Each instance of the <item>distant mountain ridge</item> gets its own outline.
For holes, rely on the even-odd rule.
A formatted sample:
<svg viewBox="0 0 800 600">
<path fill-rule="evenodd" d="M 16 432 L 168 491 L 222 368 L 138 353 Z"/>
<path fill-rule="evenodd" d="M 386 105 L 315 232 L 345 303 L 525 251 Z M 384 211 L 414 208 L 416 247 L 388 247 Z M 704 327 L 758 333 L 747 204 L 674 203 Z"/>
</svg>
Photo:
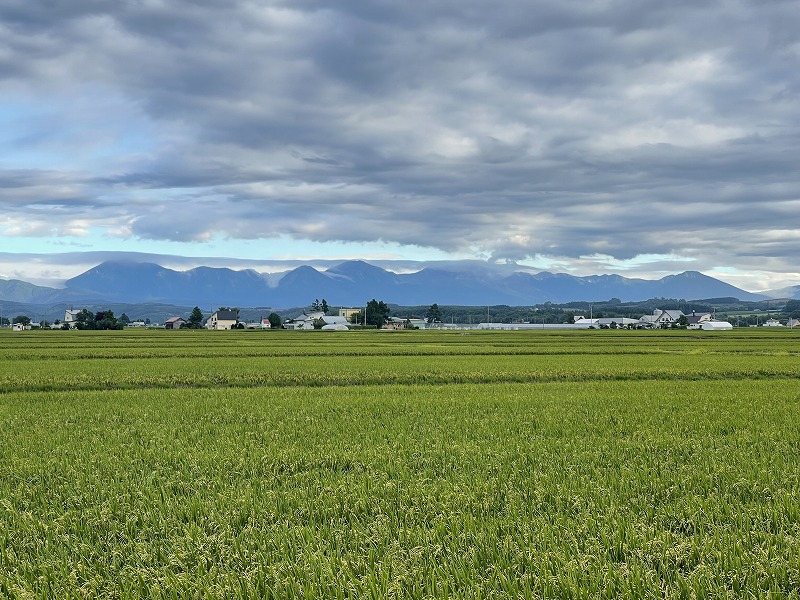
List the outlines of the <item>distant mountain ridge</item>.
<svg viewBox="0 0 800 600">
<path fill-rule="evenodd" d="M 617 298 L 626 303 L 661 297 L 691 300 L 712 297 L 733 297 L 743 300 L 762 300 L 768 297 L 746 291 L 695 271 L 690 271 L 656 280 L 633 279 L 617 275 L 574 276 L 561 273 L 516 271 L 509 274 L 507 270 L 484 268 L 425 268 L 414 273 L 398 274 L 359 260 L 343 262 L 323 272 L 309 266 L 300 266 L 278 277 L 249 270 L 237 271 L 225 268 L 200 267 L 185 271 L 176 271 L 148 262 L 107 261 L 67 281 L 63 289 L 47 288 L 17 281 L 0 281 L 0 300 L 46 303 L 75 302 L 90 298 L 129 303 L 165 303 L 206 308 L 224 306 L 283 308 L 308 305 L 315 299 L 325 298 L 331 306 L 360 306 L 374 298 L 401 305 L 422 305 L 435 303 L 453 305 L 527 305 L 547 302 L 600 301 Z"/>
</svg>

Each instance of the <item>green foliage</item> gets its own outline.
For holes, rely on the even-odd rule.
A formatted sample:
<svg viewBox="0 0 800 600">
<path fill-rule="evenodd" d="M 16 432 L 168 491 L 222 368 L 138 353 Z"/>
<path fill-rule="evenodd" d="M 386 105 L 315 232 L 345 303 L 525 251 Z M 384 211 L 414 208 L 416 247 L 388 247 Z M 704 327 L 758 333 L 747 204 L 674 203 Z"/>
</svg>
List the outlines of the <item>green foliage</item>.
<svg viewBox="0 0 800 600">
<path fill-rule="evenodd" d="M 268 317 L 271 327 L 275 329 L 280 329 L 282 325 L 282 321 L 280 316 L 276 312 L 271 312 Z"/>
<path fill-rule="evenodd" d="M 436 323 L 442 321 L 442 315 L 438 304 L 434 302 L 429 308 L 426 314 L 426 320 L 428 324 Z"/>
<path fill-rule="evenodd" d="M 13 324 L 20 324 L 24 326 L 26 326 L 30 325 L 31 321 L 31 320 L 28 316 L 24 315 L 17 315 L 12 319 Z"/>
<path fill-rule="evenodd" d="M 367 325 L 371 325 L 377 328 L 381 328 L 388 320 L 390 310 L 387 304 L 383 301 L 379 301 L 372 299 L 367 304 L 365 308 L 366 314 L 366 321 Z"/>
<path fill-rule="evenodd" d="M 85 308 L 80 311 L 76 317 L 75 328 L 81 330 L 119 330 L 123 329 L 124 325 L 114 317 L 113 311 L 109 310 L 101 311 L 94 313 Z"/>
<path fill-rule="evenodd" d="M 800 300 L 793 300 L 788 300 L 784 308 L 784 312 L 791 318 L 795 319 L 800 318 Z"/>
<path fill-rule="evenodd" d="M 193 329 L 201 329 L 203 326 L 204 317 L 201 309 L 196 305 L 192 310 L 187 320 L 186 324 L 186 328 Z"/>
<path fill-rule="evenodd" d="M 185 336 L 159 331 L 0 334 L 0 597 L 236 598 L 571 598 L 796 597 L 800 584 L 800 483 L 797 450 L 800 446 L 797 330 L 744 329 L 719 334 L 687 331 L 454 332 L 422 331 L 399 335 L 376 332 L 331 335 L 200 332 Z"/>
<path fill-rule="evenodd" d="M 323 297 L 322 301 L 315 299 L 310 308 L 312 312 L 322 312 L 325 314 L 327 314 L 330 308 L 326 300 Z"/>
</svg>

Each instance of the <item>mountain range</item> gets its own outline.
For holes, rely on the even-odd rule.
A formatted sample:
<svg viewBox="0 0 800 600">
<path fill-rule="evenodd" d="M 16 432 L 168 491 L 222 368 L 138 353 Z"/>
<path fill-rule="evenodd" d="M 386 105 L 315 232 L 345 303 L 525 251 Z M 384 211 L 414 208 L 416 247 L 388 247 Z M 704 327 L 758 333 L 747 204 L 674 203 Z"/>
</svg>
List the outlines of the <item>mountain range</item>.
<svg viewBox="0 0 800 600">
<path fill-rule="evenodd" d="M 167 303 L 176 305 L 210 307 L 226 306 L 283 308 L 309 305 L 315 299 L 325 299 L 331 306 L 360 306 L 373 298 L 400 305 L 425 305 L 435 303 L 446 305 L 529 305 L 547 302 L 599 301 L 617 298 L 626 303 L 660 297 L 691 300 L 707 298 L 732 297 L 747 301 L 765 300 L 770 296 L 749 292 L 695 271 L 689 271 L 655 280 L 628 278 L 617 275 L 574 276 L 566 274 L 545 272 L 533 273 L 507 266 L 495 268 L 487 263 L 464 263 L 458 268 L 425 268 L 416 272 L 402 274 L 392 272 L 359 260 L 343 262 L 324 271 L 303 265 L 283 274 L 265 274 L 250 270 L 203 267 L 178 272 L 149 262 L 106 261 L 65 282 L 63 288 L 43 287 L 16 280 L 0 280 L 0 300 L 34 304 L 77 304 L 83 302 Z M 800 295 L 800 287 L 793 290 Z"/>
</svg>

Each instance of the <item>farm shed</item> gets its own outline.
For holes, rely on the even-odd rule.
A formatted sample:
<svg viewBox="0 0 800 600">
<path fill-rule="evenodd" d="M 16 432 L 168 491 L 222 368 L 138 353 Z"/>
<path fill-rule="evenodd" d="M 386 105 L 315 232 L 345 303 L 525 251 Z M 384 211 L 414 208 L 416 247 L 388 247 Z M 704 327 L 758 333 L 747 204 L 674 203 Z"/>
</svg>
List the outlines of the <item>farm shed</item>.
<svg viewBox="0 0 800 600">
<path fill-rule="evenodd" d="M 701 324 L 702 330 L 729 330 L 733 329 L 732 324 L 726 321 L 721 321 L 709 320 L 711 321 L 706 321 Z"/>
</svg>

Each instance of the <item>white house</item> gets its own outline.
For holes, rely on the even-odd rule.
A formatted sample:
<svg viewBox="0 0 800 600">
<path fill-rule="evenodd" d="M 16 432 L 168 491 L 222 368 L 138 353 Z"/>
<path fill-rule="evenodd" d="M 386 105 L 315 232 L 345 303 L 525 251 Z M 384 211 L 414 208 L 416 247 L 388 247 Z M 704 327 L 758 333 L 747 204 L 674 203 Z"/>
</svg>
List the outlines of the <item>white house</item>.
<svg viewBox="0 0 800 600">
<path fill-rule="evenodd" d="M 783 327 L 783 326 L 777 319 L 771 318 L 764 323 L 765 328 L 766 327 Z"/>
<path fill-rule="evenodd" d="M 688 324 L 687 325 L 687 329 L 702 329 L 702 324 L 709 321 L 713 320 L 712 313 L 696 313 L 694 310 L 691 315 L 686 315 Z"/>
<path fill-rule="evenodd" d="M 678 321 L 685 314 L 679 310 L 667 310 L 655 309 L 652 315 L 644 315 L 638 320 L 638 326 L 657 328 L 664 326 L 669 326 Z"/>
<path fill-rule="evenodd" d="M 342 319 L 343 323 L 347 321 L 342 317 L 326 317 L 324 312 L 320 311 L 316 311 L 308 313 L 303 313 L 294 318 L 287 319 L 284 323 L 284 328 L 296 330 L 310 330 L 314 329 L 314 322 L 320 319 Z M 325 324 L 329 324 L 327 320 Z"/>
<path fill-rule="evenodd" d="M 226 330 L 234 328 L 238 322 L 238 311 L 232 310 L 220 310 L 213 313 L 206 323 L 206 328 L 212 330 Z"/>
<path fill-rule="evenodd" d="M 64 318 L 63 323 L 67 325 L 71 328 L 75 328 L 75 323 L 77 323 L 77 318 L 81 311 L 81 310 L 66 309 Z"/>
</svg>

